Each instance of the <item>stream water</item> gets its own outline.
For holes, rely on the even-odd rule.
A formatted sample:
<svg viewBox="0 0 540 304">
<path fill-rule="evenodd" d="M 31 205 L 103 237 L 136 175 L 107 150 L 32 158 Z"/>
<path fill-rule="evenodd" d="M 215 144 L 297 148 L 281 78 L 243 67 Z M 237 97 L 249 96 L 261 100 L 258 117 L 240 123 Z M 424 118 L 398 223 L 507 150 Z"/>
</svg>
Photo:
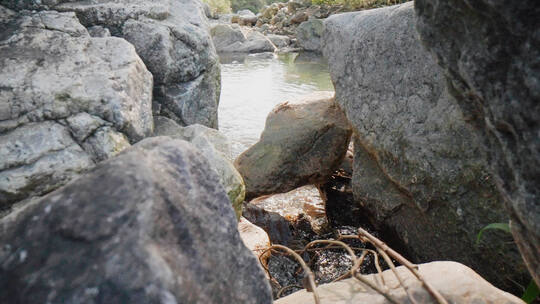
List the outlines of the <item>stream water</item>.
<svg viewBox="0 0 540 304">
<path fill-rule="evenodd" d="M 264 53 L 255 55 L 221 57 L 222 69 L 222 88 L 219 109 L 219 129 L 232 141 L 234 157 L 238 155 L 257 142 L 264 128 L 266 117 L 273 107 L 280 103 L 320 90 L 334 90 L 331 82 L 326 61 L 319 55 L 307 53 L 291 53 L 279 55 Z"/>
</svg>

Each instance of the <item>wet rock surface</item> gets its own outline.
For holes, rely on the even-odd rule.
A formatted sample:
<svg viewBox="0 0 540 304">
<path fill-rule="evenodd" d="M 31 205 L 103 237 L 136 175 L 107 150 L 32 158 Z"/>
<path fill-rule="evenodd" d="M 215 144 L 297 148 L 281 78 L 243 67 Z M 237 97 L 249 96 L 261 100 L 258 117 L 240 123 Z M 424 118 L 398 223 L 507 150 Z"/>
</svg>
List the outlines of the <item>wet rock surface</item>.
<svg viewBox="0 0 540 304">
<path fill-rule="evenodd" d="M 347 121 L 340 109 L 336 105 L 332 97 L 333 92 L 319 92 L 296 101 L 283 103 L 275 107 L 266 119 L 266 125 L 259 142 L 240 155 L 235 162 L 235 166 L 243 177 L 246 185 L 246 198 L 249 199 L 267 194 L 286 192 L 304 185 L 324 182 L 340 164 L 346 152 L 350 137 L 351 131 Z"/>
<path fill-rule="evenodd" d="M 477 234 L 486 224 L 508 221 L 501 194 L 497 190 L 487 162 L 487 154 L 477 130 L 468 123 L 456 101 L 447 90 L 443 71 L 423 48 L 416 34 L 413 2 L 396 6 L 332 16 L 325 21 L 324 50 L 328 58 L 332 78 L 336 87 L 336 99 L 345 112 L 355 131 L 355 156 L 352 186 L 355 201 L 372 214 L 374 223 L 385 230 L 394 231 L 405 245 L 414 262 L 449 259 L 461 262 L 473 268 L 495 285 L 511 291 L 517 287 L 512 281 L 526 283 L 526 272 L 515 246 L 507 241 L 503 235 L 493 234 L 478 247 L 475 243 Z"/>
<path fill-rule="evenodd" d="M 11 19 L 4 19 L 5 29 L 0 36 L 0 155 L 0 209 L 6 208 L 18 200 L 52 191 L 99 162 L 115 155 L 133 143 L 151 134 L 153 126 L 151 109 L 152 77 L 131 44 L 120 38 L 92 38 L 73 13 L 62 13 L 51 11 L 16 13 L 12 11 L 9 15 Z M 2 7 L 4 13 L 10 11 Z"/>
<path fill-rule="evenodd" d="M 270 289 L 255 257 L 244 245 L 238 233 L 236 218 L 218 178 L 196 149 L 186 142 L 165 137 L 157 137 L 144 140 L 115 158 L 102 163 L 89 173 L 57 191 L 0 220 L 0 261 L 0 303 L 56 302 L 113 303 L 271 303 Z"/>
<path fill-rule="evenodd" d="M 415 1 L 415 9 L 418 16 L 417 27 L 422 41 L 435 56 L 444 70 L 450 90 L 470 123 L 482 130 L 482 139 L 488 147 L 492 167 L 499 188 L 503 193 L 510 216 L 513 235 L 528 266 L 536 281 L 540 286 L 540 198 L 540 67 L 538 63 L 540 56 L 540 8 L 535 0 L 514 2 L 498 1 L 421 1 Z"/>
</svg>

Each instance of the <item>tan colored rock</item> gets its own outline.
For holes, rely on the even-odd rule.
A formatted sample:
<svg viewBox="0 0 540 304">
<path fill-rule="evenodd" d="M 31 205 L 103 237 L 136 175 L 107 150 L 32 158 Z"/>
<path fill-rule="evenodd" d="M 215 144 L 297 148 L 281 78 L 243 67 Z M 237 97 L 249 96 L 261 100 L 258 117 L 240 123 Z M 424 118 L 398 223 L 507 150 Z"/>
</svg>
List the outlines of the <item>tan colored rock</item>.
<svg viewBox="0 0 540 304">
<path fill-rule="evenodd" d="M 351 134 L 351 130 L 345 115 L 335 103 L 333 97 L 333 92 L 318 92 L 294 102 L 285 102 L 275 107 L 267 118 L 265 127 L 260 140 L 237 158 L 235 162 L 235 166 L 243 177 L 246 185 L 246 200 L 267 194 L 283 193 L 308 184 L 316 184 L 324 182 L 338 167 L 346 153 Z"/>
<path fill-rule="evenodd" d="M 124 303 L 137 304 L 160 303 L 221 303 L 270 304 L 272 300 L 270 287 L 256 259 L 240 240 L 236 218 L 218 178 L 202 155 L 189 143 L 167 137 L 155 137 L 146 139 L 62 188 L 0 220 L 0 291 L 0 303 Z"/>
<path fill-rule="evenodd" d="M 261 228 L 248 221 L 245 217 L 241 217 L 238 225 L 238 229 L 240 236 L 246 247 L 252 251 L 255 256 L 259 257 L 265 250 L 271 246 L 270 240 L 268 234 Z M 262 261 L 266 264 L 266 260 L 270 254 L 270 251 L 263 257 Z"/>
<path fill-rule="evenodd" d="M 288 12 L 291 14 L 295 14 L 297 9 L 302 7 L 302 3 L 298 1 L 289 1 L 287 4 Z"/>
<path fill-rule="evenodd" d="M 445 261 L 440 261 L 418 265 L 422 276 L 450 303 L 499 304 L 520 304 L 525 303 L 518 298 L 493 286 L 468 267 L 460 263 Z M 377 293 L 355 279 L 347 279 L 339 282 L 321 285 L 317 289 L 321 303 L 343 304 L 354 303 L 362 303 L 377 304 L 390 303 L 383 296 Z M 418 304 L 437 303 L 426 290 L 422 287 L 420 282 L 403 266 L 396 267 L 400 276 L 413 295 Z M 400 303 L 410 303 L 403 288 L 399 287 L 398 281 L 390 269 L 383 272 L 384 281 L 390 289 L 389 293 Z M 314 303 L 313 294 L 302 290 L 273 302 L 277 304 L 303 304 Z M 374 275 L 367 275 L 366 278 L 375 283 Z"/>
<path fill-rule="evenodd" d="M 262 16 L 265 18 L 271 19 L 279 10 L 279 7 L 276 5 L 270 5 L 269 7 L 265 8 L 262 12 Z"/>
</svg>

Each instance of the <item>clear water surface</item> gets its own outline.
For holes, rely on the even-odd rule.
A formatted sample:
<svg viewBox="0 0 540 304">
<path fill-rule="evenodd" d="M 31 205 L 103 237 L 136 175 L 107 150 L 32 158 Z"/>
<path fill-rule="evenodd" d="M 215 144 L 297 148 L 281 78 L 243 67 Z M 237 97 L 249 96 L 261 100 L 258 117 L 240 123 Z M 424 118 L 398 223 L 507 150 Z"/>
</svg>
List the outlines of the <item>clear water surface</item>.
<svg viewBox="0 0 540 304">
<path fill-rule="evenodd" d="M 307 53 L 293 53 L 277 55 L 267 53 L 247 56 L 221 56 L 222 70 L 222 88 L 219 109 L 219 128 L 231 141 L 233 145 L 233 153 L 235 157 L 257 142 L 264 128 L 266 118 L 268 114 L 277 104 L 297 98 L 315 91 L 326 90 L 334 90 L 330 78 L 326 61 L 319 55 Z"/>
</svg>

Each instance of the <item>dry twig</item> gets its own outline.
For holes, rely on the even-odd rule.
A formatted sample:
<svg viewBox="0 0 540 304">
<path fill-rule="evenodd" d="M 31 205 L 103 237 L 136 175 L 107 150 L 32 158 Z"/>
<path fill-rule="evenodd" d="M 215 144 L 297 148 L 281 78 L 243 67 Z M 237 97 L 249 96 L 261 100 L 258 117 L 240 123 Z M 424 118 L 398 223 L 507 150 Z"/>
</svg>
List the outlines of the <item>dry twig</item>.
<svg viewBox="0 0 540 304">
<path fill-rule="evenodd" d="M 418 266 L 413 264 L 398 253 L 389 247 L 383 242 L 378 239 L 363 229 L 359 227 L 359 236 L 361 240 L 365 240 L 369 242 L 375 246 L 375 247 L 391 256 L 408 269 L 413 273 L 422 284 L 429 293 L 436 299 L 439 304 L 448 304 L 448 303 L 437 290 L 432 287 L 421 275 L 418 270 Z"/>
<path fill-rule="evenodd" d="M 379 254 L 384 259 L 396 277 L 400 286 L 404 289 L 408 297 L 413 304 L 417 303 L 413 297 L 408 287 L 399 274 L 392 260 L 392 258 L 408 269 L 421 282 L 423 287 L 434 297 L 439 304 L 448 304 L 441 294 L 430 285 L 421 275 L 418 270 L 418 266 L 410 262 L 383 242 L 363 229 L 359 228 L 358 235 L 340 235 L 338 240 L 316 240 L 309 243 L 301 250 L 293 250 L 287 247 L 280 245 L 273 245 L 263 251 L 259 256 L 259 260 L 271 279 L 272 276 L 267 266 L 262 263 L 261 258 L 266 252 L 279 250 L 294 257 L 299 263 L 304 272 L 305 276 L 304 287 L 310 292 L 312 292 L 316 304 L 320 304 L 320 299 L 316 290 L 315 277 L 313 273 L 299 254 L 306 252 L 316 252 L 320 250 L 324 250 L 342 248 L 349 254 L 353 263 L 350 271 L 333 281 L 334 282 L 344 279 L 348 277 L 353 277 L 380 294 L 393 304 L 400 304 L 389 292 L 389 288 L 385 284 L 379 259 Z M 368 254 L 373 254 L 374 258 L 374 263 L 378 273 L 374 275 L 374 283 L 360 273 L 360 268 L 365 259 Z M 377 249 L 354 248 L 341 241 L 346 239 L 357 239 L 365 243 L 367 242 L 373 245 Z M 282 288 L 278 293 L 278 298 L 286 290 L 293 287 L 300 287 L 295 285 L 290 285 Z M 353 250 L 361 250 L 362 254 L 358 258 Z M 323 247 L 313 247 L 321 244 L 327 244 Z"/>
<path fill-rule="evenodd" d="M 316 304 L 320 304 L 320 300 L 316 290 L 315 278 L 312 272 L 309 268 L 304 261 L 301 256 L 291 249 L 285 246 L 279 245 L 272 245 L 264 251 L 261 255 L 272 249 L 279 249 L 284 251 L 291 255 L 299 262 L 303 269 L 305 274 L 305 278 L 307 278 L 306 286 L 304 286 L 308 291 L 313 293 L 313 296 Z"/>
</svg>

